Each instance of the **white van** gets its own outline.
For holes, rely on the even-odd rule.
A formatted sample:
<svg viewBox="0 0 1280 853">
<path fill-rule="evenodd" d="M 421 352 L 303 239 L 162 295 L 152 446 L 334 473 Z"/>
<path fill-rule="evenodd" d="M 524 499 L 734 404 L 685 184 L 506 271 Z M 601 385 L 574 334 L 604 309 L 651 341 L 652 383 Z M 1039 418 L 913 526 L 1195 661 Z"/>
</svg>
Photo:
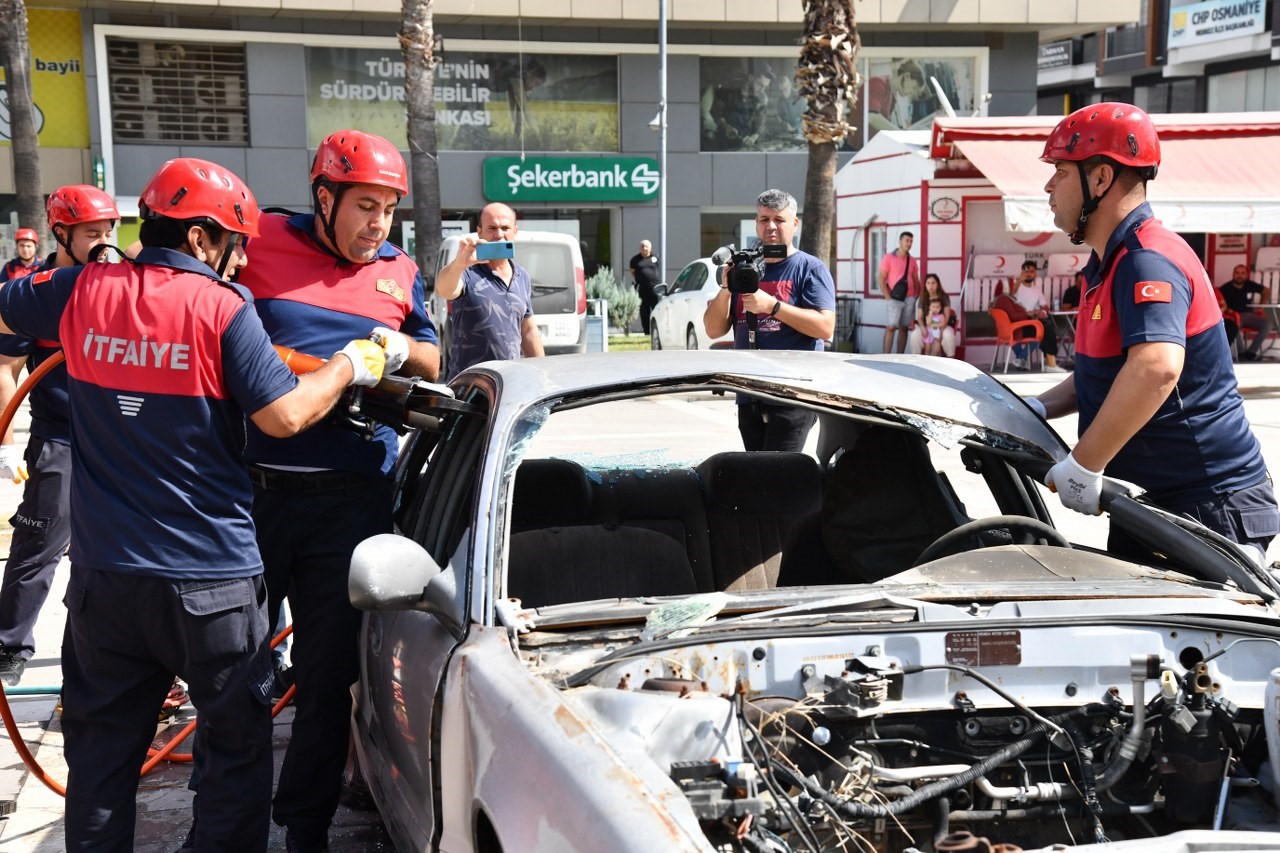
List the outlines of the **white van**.
<svg viewBox="0 0 1280 853">
<path fill-rule="evenodd" d="M 572 236 L 556 232 L 520 231 L 514 239 L 514 261 L 529 272 L 531 278 L 533 310 L 547 355 L 584 352 L 586 348 L 586 322 L 587 302 L 583 261 L 579 242 Z M 428 296 L 429 311 L 438 331 L 441 343 L 442 370 L 450 348 L 451 334 L 447 301 L 435 293 L 434 278 Z M 458 250 L 459 236 L 449 236 L 441 242 L 435 275 L 453 260 Z"/>
</svg>

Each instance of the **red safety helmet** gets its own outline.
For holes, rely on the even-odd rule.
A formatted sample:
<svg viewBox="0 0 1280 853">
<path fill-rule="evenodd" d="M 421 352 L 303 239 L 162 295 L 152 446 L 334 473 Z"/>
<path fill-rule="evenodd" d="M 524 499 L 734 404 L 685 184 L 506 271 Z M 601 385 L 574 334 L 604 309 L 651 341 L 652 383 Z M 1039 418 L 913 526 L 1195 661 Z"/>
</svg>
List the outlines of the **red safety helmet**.
<svg viewBox="0 0 1280 853">
<path fill-rule="evenodd" d="M 311 171 L 312 184 L 321 177 L 335 183 L 359 183 L 377 185 L 392 189 L 402 196 L 408 193 L 407 172 L 404 160 L 394 144 L 382 137 L 357 130 L 350 129 L 332 133 L 320 143 Z"/>
<path fill-rule="evenodd" d="M 1104 155 L 1123 165 L 1134 167 L 1158 167 L 1161 161 L 1159 138 L 1151 119 L 1144 111 L 1132 105 L 1118 102 L 1105 102 L 1079 109 L 1064 118 L 1054 129 L 1046 142 L 1041 158 L 1043 162 L 1052 163 L 1063 160 L 1079 162 L 1096 155 Z"/>
<path fill-rule="evenodd" d="M 47 204 L 48 224 L 51 230 L 55 225 L 67 226 L 103 220 L 117 221 L 120 215 L 113 198 L 105 192 L 93 186 L 85 185 L 71 185 L 59 188 L 50 195 Z M 35 239 L 33 230 L 31 239 Z"/>
<path fill-rule="evenodd" d="M 28 228 L 18 228 L 15 234 L 15 242 L 26 240 L 35 243 L 39 242 L 37 233 L 34 229 Z"/>
<path fill-rule="evenodd" d="M 165 162 L 147 184 L 140 197 L 140 211 L 145 219 L 164 217 L 182 220 L 207 218 L 228 231 L 254 237 L 258 235 L 259 209 L 253 194 L 242 180 L 224 167 L 209 161 L 193 158 L 178 158 Z"/>
</svg>

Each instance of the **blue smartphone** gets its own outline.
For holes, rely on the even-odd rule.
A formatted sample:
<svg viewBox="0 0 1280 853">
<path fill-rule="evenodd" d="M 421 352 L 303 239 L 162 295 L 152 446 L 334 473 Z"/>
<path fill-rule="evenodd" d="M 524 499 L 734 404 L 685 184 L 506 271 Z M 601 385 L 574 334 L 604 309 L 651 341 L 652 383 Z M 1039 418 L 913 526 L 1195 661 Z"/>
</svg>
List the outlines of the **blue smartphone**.
<svg viewBox="0 0 1280 853">
<path fill-rule="evenodd" d="M 513 241 L 491 241 L 476 245 L 475 258 L 484 261 L 510 259 L 514 258 L 514 246 Z"/>
</svg>

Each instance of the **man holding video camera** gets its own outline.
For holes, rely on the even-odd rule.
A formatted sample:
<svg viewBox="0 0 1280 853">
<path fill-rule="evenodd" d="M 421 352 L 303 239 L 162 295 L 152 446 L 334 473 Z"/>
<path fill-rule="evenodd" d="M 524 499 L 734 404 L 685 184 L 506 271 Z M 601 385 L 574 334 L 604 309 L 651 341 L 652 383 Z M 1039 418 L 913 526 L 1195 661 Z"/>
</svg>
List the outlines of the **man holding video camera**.
<svg viewBox="0 0 1280 853">
<path fill-rule="evenodd" d="M 799 223 L 796 199 L 785 191 L 770 188 L 757 197 L 756 230 L 760 248 L 739 252 L 719 250 L 713 259 L 728 263 L 718 271 L 720 291 L 709 301 L 702 321 L 709 337 L 719 337 L 734 328 L 735 349 L 822 350 L 835 331 L 835 287 L 827 268 L 819 259 L 792 246 Z M 816 416 L 804 409 L 763 405 L 739 395 L 739 427 L 746 450 L 794 451 L 802 449 Z"/>
<path fill-rule="evenodd" d="M 481 209 L 478 233 L 461 238 L 457 254 L 451 263 L 441 269 L 436 282 L 436 293 L 450 302 L 450 346 L 446 369 L 448 380 L 467 368 L 482 361 L 542 356 L 545 350 L 533 315 L 531 276 L 514 261 L 511 242 L 518 232 L 515 212 L 505 204 L 493 203 Z"/>
</svg>

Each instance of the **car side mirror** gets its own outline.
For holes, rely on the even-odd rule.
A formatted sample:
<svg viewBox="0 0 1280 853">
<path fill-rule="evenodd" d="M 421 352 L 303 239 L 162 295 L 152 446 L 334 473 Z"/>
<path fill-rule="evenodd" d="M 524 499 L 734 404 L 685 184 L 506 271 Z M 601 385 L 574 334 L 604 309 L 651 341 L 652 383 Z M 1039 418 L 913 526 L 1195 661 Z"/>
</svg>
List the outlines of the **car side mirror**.
<svg viewBox="0 0 1280 853">
<path fill-rule="evenodd" d="M 669 286 L 667 283 L 654 284 L 653 289 L 654 293 L 661 298 L 668 294 Z"/>
<path fill-rule="evenodd" d="M 441 567 L 420 544 L 404 536 L 385 533 L 367 538 L 358 544 L 352 554 L 348 579 L 348 593 L 351 604 L 362 611 L 389 611 L 419 609 L 431 580 L 441 574 Z"/>
</svg>

